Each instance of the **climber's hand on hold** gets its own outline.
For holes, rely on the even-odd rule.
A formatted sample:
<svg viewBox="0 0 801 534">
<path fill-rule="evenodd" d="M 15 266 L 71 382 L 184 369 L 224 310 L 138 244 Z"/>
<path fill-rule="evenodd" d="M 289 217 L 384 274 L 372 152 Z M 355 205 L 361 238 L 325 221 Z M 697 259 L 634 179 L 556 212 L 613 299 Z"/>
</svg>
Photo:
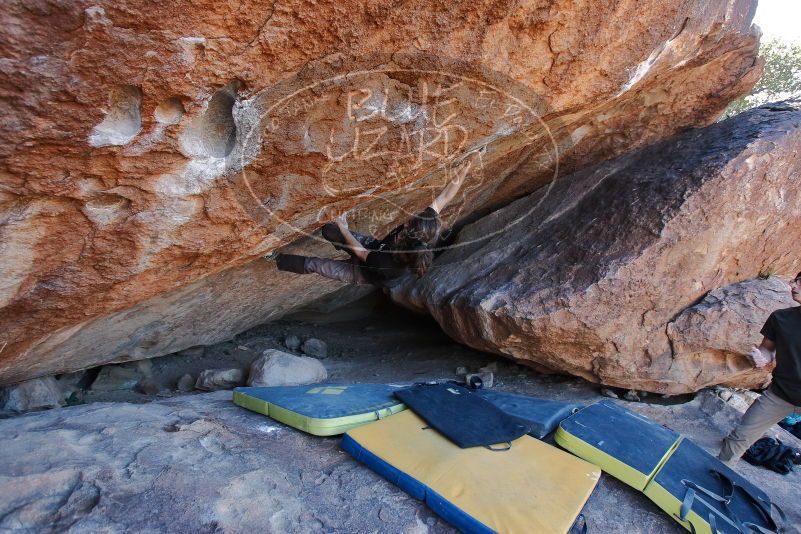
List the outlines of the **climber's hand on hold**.
<svg viewBox="0 0 801 534">
<path fill-rule="evenodd" d="M 773 362 L 775 358 L 775 343 L 764 337 L 761 346 L 753 346 L 748 356 L 755 368 L 762 368 Z"/>
<path fill-rule="evenodd" d="M 454 198 L 463 184 L 471 168 L 479 157 L 479 152 L 473 152 L 460 164 L 459 168 L 452 172 L 452 176 L 450 181 L 436 199 L 432 203 L 430 207 L 434 209 L 437 213 L 441 213 L 445 208 Z"/>
<path fill-rule="evenodd" d="M 462 163 L 457 171 L 453 173 L 453 177 L 452 182 L 461 185 L 464 181 L 465 177 L 469 174 L 471 168 L 477 167 L 477 163 L 481 157 L 483 151 L 475 151 L 468 155 Z"/>
</svg>

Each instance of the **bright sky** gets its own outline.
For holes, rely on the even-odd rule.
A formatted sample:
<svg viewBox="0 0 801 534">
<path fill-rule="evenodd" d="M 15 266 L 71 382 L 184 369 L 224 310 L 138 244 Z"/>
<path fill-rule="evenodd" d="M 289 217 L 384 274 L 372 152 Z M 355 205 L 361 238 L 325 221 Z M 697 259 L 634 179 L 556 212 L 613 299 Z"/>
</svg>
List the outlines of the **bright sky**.
<svg viewBox="0 0 801 534">
<path fill-rule="evenodd" d="M 801 0 L 759 0 L 754 22 L 762 29 L 763 39 L 776 38 L 786 41 L 795 42 L 801 44 Z"/>
</svg>

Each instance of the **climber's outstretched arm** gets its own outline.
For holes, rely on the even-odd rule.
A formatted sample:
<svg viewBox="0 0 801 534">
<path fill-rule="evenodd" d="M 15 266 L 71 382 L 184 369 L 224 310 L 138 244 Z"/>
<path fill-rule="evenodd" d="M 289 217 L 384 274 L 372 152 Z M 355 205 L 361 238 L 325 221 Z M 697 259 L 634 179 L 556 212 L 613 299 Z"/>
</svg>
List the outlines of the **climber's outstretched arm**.
<svg viewBox="0 0 801 534">
<path fill-rule="evenodd" d="M 344 214 L 336 218 L 335 222 L 341 233 L 346 244 L 353 252 L 360 261 L 365 262 L 369 253 L 369 251 L 363 247 L 361 243 L 353 236 L 348 227 L 346 216 Z"/>
<path fill-rule="evenodd" d="M 430 206 L 432 208 L 438 213 L 441 213 L 445 208 L 453 199 L 456 195 L 461 187 L 473 163 L 473 158 L 471 155 L 454 174 L 452 179 Z"/>
</svg>

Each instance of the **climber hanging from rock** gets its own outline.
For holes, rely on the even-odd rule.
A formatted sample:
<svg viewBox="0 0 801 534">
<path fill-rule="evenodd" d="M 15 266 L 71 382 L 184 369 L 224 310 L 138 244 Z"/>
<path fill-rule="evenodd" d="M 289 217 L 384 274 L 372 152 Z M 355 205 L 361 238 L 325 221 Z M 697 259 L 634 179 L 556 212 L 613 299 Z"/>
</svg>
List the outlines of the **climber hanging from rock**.
<svg viewBox="0 0 801 534">
<path fill-rule="evenodd" d="M 434 251 L 442 233 L 439 214 L 454 198 L 463 184 L 476 156 L 475 153 L 467 158 L 453 174 L 453 178 L 437 197 L 427 208 L 393 230 L 382 240 L 349 229 L 345 215 L 340 216 L 332 223 L 323 226 L 321 235 L 338 250 L 345 250 L 351 257 L 349 261 L 287 254 L 278 254 L 275 258 L 279 270 L 301 274 L 316 273 L 327 278 L 355 284 L 370 284 L 385 288 L 392 288 L 410 273 L 420 278 L 431 266 L 434 256 Z"/>
</svg>

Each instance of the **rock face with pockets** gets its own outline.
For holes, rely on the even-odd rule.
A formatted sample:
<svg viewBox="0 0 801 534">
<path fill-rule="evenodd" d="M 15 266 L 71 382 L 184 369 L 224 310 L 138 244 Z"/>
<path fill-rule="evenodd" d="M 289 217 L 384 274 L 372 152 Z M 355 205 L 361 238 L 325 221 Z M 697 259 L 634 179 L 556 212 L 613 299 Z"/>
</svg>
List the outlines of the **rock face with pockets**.
<svg viewBox="0 0 801 534">
<path fill-rule="evenodd" d="M 240 4 L 182 0 L 155 5 L 141 0 L 50 2 L 42 0 L 8 0 L 3 7 L 0 149 L 0 252 L 3 257 L 0 292 L 0 384 L 104 363 L 146 358 L 221 339 L 337 290 L 341 285 L 280 274 L 257 257 L 317 230 L 332 212 L 350 210 L 354 228 L 381 233 L 427 204 L 444 182 L 453 163 L 471 150 L 482 149 L 482 160 L 464 193 L 443 216 L 450 222 L 475 217 L 549 183 L 558 168 L 567 172 L 716 119 L 729 101 L 748 92 L 760 74 L 757 29 L 750 26 L 757 0 L 685 0 L 673 3 L 633 0 L 609 3 L 473 1 L 351 2 L 280 2 L 254 0 Z"/>
<path fill-rule="evenodd" d="M 680 314 L 712 290 L 769 271 L 790 277 L 801 269 L 797 248 L 801 233 L 801 159 L 801 111 L 790 104 L 764 106 L 711 126 L 694 130 L 560 179 L 553 188 L 525 197 L 463 229 L 454 247 L 444 253 L 420 282 L 404 284 L 392 292 L 397 303 L 429 312 L 451 337 L 470 346 L 508 356 L 524 363 L 573 374 L 608 385 L 666 393 L 687 393 L 712 384 L 752 387 L 765 380 L 765 372 L 752 373 L 742 351 L 754 332 L 717 346 L 713 338 L 706 347 L 689 332 L 680 332 L 699 308 Z M 740 326 L 753 329 L 767 310 L 771 295 L 759 298 L 764 307 L 753 311 L 754 318 Z M 477 238 L 492 235 L 488 242 Z"/>
</svg>

